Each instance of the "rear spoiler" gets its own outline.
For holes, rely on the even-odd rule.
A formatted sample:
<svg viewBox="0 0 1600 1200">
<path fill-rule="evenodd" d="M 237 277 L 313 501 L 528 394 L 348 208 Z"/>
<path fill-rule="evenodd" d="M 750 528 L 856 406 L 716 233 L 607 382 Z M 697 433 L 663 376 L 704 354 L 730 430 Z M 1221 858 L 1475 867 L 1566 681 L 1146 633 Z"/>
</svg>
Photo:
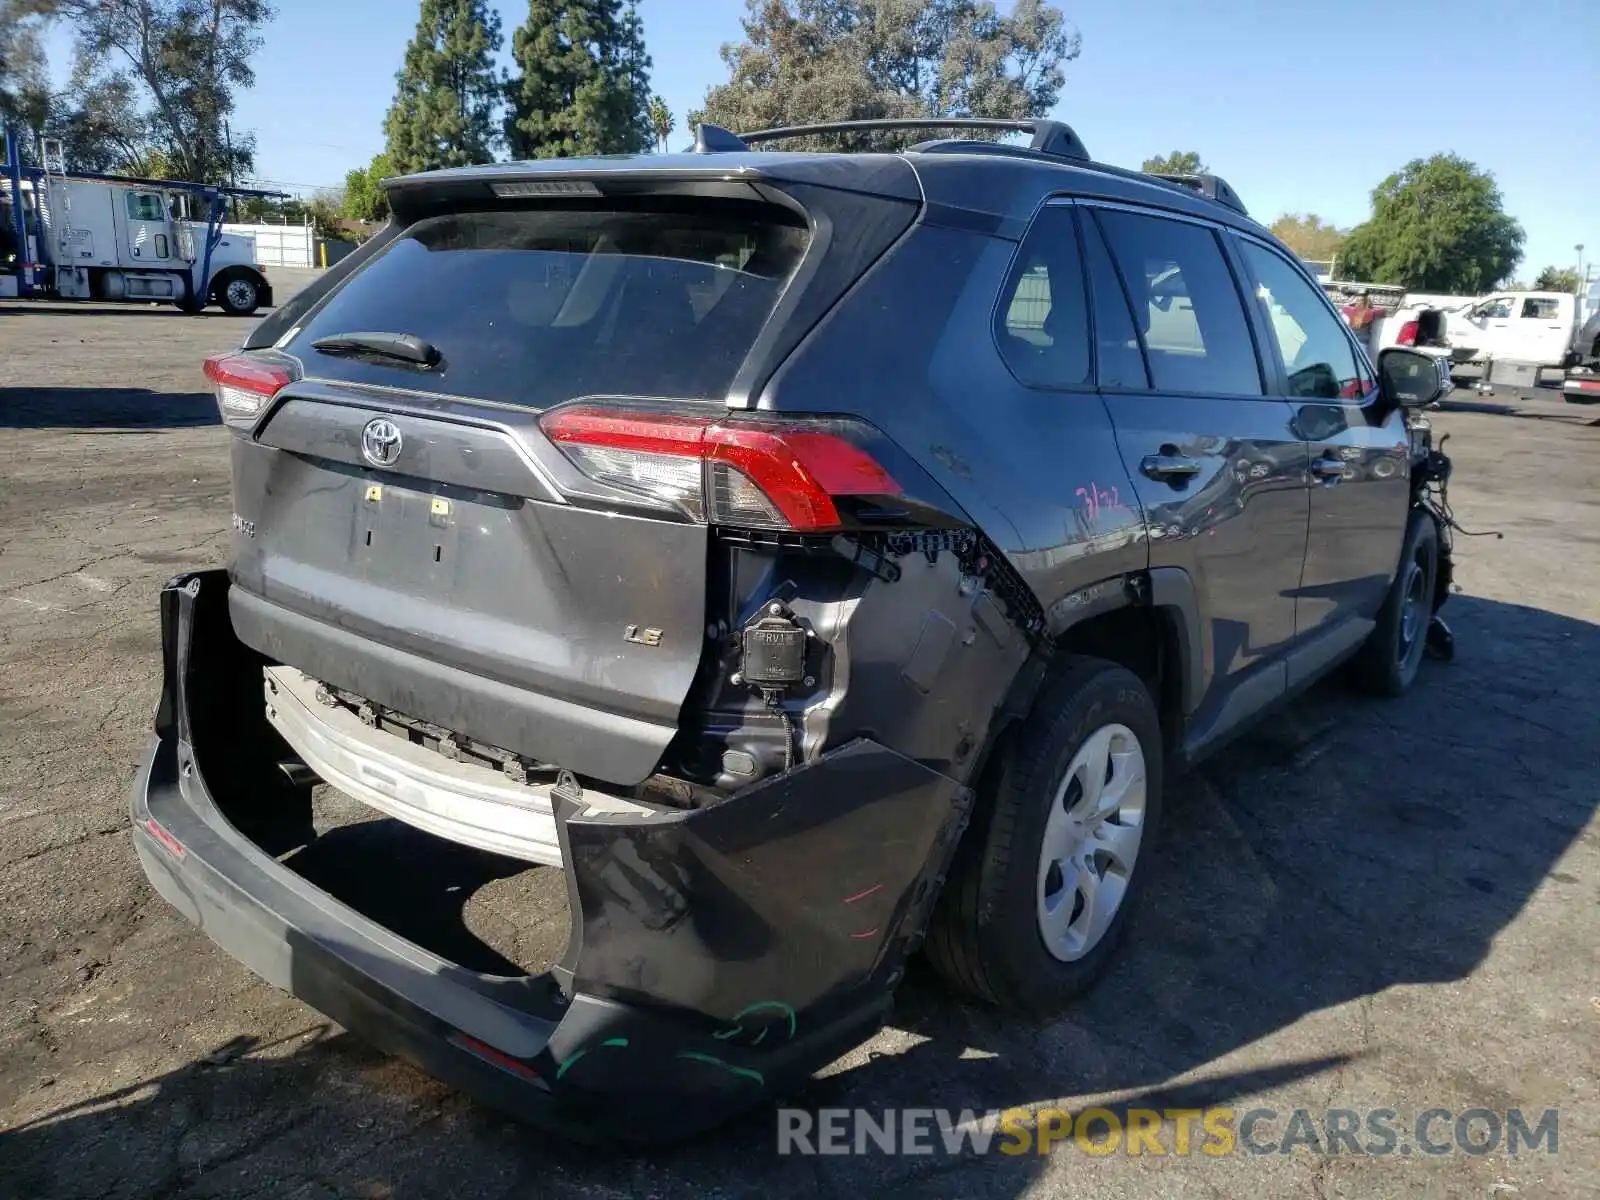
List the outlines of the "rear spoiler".
<svg viewBox="0 0 1600 1200">
<path fill-rule="evenodd" d="M 847 188 L 852 191 L 920 205 L 922 196 L 914 170 L 898 156 L 852 156 L 848 164 L 825 156 L 749 151 L 742 153 L 652 155 L 610 159 L 557 159 L 457 168 L 389 178 L 381 181 L 392 211 L 403 225 L 436 208 L 513 199 L 566 201 L 591 198 L 661 194 L 754 199 L 753 190 L 767 184 L 781 192 L 794 185 Z"/>
</svg>

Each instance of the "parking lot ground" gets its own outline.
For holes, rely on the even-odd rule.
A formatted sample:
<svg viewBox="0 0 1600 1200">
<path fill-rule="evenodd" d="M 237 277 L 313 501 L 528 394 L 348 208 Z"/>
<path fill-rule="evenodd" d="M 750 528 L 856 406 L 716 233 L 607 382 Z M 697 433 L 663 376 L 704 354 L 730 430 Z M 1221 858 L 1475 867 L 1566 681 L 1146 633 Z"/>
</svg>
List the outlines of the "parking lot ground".
<svg viewBox="0 0 1600 1200">
<path fill-rule="evenodd" d="M 1090 1154 L 1069 1144 L 1049 1154 L 777 1156 L 774 1113 L 762 1112 L 694 1143 L 648 1156 L 571 1147 L 510 1122 L 361 1043 L 232 962 L 147 888 L 127 834 L 125 791 L 158 697 L 156 591 L 172 573 L 221 561 L 230 510 L 226 440 L 198 371 L 200 357 L 237 344 L 248 322 L 155 309 L 9 304 L 0 316 L 0 1197 L 486 1198 L 588 1196 L 1050 1196 L 1571 1197 L 1600 1194 L 1600 822 L 1600 708 L 1594 693 L 1600 650 L 1600 414 L 1539 395 L 1475 398 L 1434 418 L 1456 460 L 1455 510 L 1466 527 L 1505 535 L 1459 539 L 1455 663 L 1428 663 L 1409 698 L 1381 704 L 1324 684 L 1171 790 L 1151 888 L 1120 960 L 1101 986 L 1058 1022 L 1034 1025 L 955 1000 L 921 969 L 902 987 L 891 1027 L 832 1067 L 795 1101 L 806 1109 L 1071 1107 L 1274 1109 L 1256 1141 L 1282 1140 L 1295 1110 L 1395 1108 L 1407 1154 L 1174 1154 L 1173 1125 L 1161 1137 L 1168 1154 Z M 1560 1110 L 1557 1151 L 1425 1154 L 1408 1123 L 1429 1109 Z M 397 831 L 387 852 L 348 866 L 405 883 L 412 909 L 448 916 L 490 871 L 464 860 L 460 878 L 415 869 L 420 835 Z M 496 919 L 550 936 L 552 886 L 493 892 Z"/>
</svg>

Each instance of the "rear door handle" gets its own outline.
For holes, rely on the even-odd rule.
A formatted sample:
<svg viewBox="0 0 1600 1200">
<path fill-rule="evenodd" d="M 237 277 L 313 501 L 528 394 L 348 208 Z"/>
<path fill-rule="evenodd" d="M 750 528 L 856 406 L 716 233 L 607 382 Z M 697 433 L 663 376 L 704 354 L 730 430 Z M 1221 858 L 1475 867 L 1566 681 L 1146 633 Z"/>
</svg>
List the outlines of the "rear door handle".
<svg viewBox="0 0 1600 1200">
<path fill-rule="evenodd" d="M 1198 475 L 1202 465 L 1196 460 L 1178 455 L 1163 453 L 1144 457 L 1140 465 L 1141 472 L 1150 479 L 1174 482 L 1181 482 Z"/>
<path fill-rule="evenodd" d="M 1336 482 L 1343 478 L 1347 464 L 1341 459 L 1330 456 L 1323 456 L 1312 461 L 1310 468 L 1311 472 L 1315 477 L 1328 482 Z"/>
</svg>

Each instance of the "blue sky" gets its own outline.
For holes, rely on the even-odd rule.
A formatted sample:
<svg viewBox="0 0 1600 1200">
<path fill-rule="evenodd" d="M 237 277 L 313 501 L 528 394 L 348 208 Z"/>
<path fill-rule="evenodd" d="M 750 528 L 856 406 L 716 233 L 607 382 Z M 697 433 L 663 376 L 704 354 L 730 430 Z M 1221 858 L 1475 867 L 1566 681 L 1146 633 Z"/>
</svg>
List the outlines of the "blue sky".
<svg viewBox="0 0 1600 1200">
<path fill-rule="evenodd" d="M 1133 167 L 1150 154 L 1192 148 L 1232 184 L 1258 219 L 1311 210 L 1344 226 L 1366 218 L 1372 186 L 1412 158 L 1451 150 L 1494 172 L 1509 210 L 1528 233 L 1523 278 L 1549 263 L 1572 265 L 1576 242 L 1586 243 L 1585 261 L 1600 260 L 1600 0 L 1450 0 L 1443 5 L 1372 0 L 1312 3 L 1301 0 L 1140 0 L 1130 4 L 1065 2 L 1061 4 L 1083 36 L 1082 54 L 1072 65 L 1055 115 L 1071 122 L 1097 159 Z M 236 126 L 257 132 L 259 177 L 300 188 L 336 185 L 382 147 L 382 118 L 393 94 L 393 76 L 416 21 L 414 0 L 275 0 L 280 14 L 267 31 L 255 90 L 239 99 Z M 654 85 L 682 124 L 709 86 L 726 78 L 718 47 L 741 36 L 742 0 L 640 0 Z M 526 15 L 525 4 L 499 3 L 507 33 Z"/>
</svg>

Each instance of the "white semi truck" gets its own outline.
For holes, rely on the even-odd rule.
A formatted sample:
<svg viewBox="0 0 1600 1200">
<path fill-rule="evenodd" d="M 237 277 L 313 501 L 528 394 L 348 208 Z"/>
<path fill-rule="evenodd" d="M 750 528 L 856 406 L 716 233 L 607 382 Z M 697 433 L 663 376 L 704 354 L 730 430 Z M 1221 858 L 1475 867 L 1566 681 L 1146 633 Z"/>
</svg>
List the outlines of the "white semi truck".
<svg viewBox="0 0 1600 1200">
<path fill-rule="evenodd" d="M 71 300 L 168 302 L 193 312 L 214 304 L 231 314 L 246 315 L 272 303 L 270 282 L 256 257 L 253 237 L 223 233 L 222 221 L 229 196 L 274 196 L 280 194 L 184 182 L 71 173 L 62 170 L 59 143 L 44 143 L 44 168 L 21 167 L 14 138 L 7 137 L 5 176 L 0 185 L 0 295 Z"/>
</svg>

